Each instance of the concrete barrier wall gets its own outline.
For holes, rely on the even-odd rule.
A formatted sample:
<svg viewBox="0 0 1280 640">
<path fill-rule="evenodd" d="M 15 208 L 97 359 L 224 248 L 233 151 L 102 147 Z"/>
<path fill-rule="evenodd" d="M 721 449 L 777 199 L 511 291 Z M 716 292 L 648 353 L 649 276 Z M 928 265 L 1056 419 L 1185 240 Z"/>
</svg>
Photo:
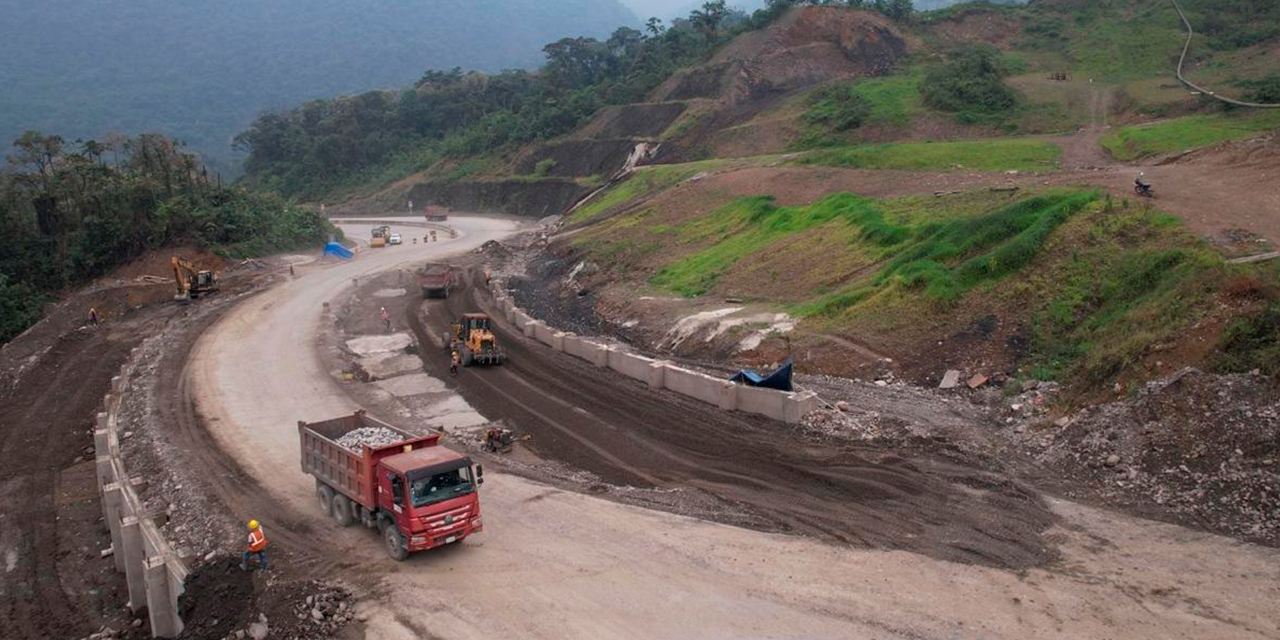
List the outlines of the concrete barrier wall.
<svg viewBox="0 0 1280 640">
<path fill-rule="evenodd" d="M 741 411 L 763 415 L 778 420 L 786 420 L 788 403 L 793 403 L 792 394 L 769 389 L 745 386 L 740 386 L 738 390 L 737 403 L 737 409 Z"/>
<path fill-rule="evenodd" d="M 813 392 L 791 393 L 734 384 L 726 380 L 675 366 L 670 363 L 634 354 L 568 333 L 558 331 L 544 322 L 533 318 L 516 306 L 513 299 L 505 293 L 505 284 L 495 279 L 490 286 L 497 302 L 509 321 L 530 337 L 557 350 L 590 362 L 599 367 L 607 367 L 623 375 L 646 383 L 652 388 L 663 388 L 716 405 L 722 409 L 748 412 L 795 424 L 805 415 L 821 407 L 821 400 Z"/>
<path fill-rule="evenodd" d="M 606 345 L 572 335 L 567 333 L 563 339 L 564 351 L 569 354 L 587 361 L 597 366 L 607 366 L 610 349 Z"/>
<path fill-rule="evenodd" d="M 633 354 L 617 349 L 609 349 L 607 356 L 607 366 L 611 369 L 631 378 L 648 383 L 652 372 L 652 367 L 657 361 L 651 358 Z"/>
<path fill-rule="evenodd" d="M 118 431 L 118 415 L 123 396 L 125 383 L 137 365 L 139 350 L 135 348 L 119 375 L 112 379 L 111 388 L 104 401 L 105 411 L 98 414 L 94 440 L 98 484 L 104 511 L 104 520 L 111 531 L 112 553 L 117 571 L 125 573 L 129 600 L 127 605 L 134 612 L 144 607 L 148 609 L 153 637 L 173 638 L 182 633 L 183 623 L 178 612 L 178 597 L 182 594 L 188 568 L 165 539 L 138 495 L 134 480 L 128 474 L 120 447 Z"/>
<path fill-rule="evenodd" d="M 664 371 L 664 388 L 698 399 L 711 404 L 720 405 L 722 389 L 727 385 L 732 383 L 700 373 L 676 367 L 668 367 Z"/>
<path fill-rule="evenodd" d="M 540 342 L 548 346 L 555 348 L 558 343 L 555 335 L 559 333 L 563 337 L 563 333 L 559 332 L 552 328 L 544 322 L 540 321 L 535 321 L 534 326 L 534 337 Z M 562 345 L 558 350 L 563 350 Z"/>
</svg>

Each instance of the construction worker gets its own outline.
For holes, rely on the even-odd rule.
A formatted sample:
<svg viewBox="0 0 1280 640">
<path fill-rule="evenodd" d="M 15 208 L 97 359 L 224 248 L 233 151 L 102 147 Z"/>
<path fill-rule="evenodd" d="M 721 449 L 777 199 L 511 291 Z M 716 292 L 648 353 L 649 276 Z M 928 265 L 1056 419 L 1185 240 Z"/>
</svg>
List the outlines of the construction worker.
<svg viewBox="0 0 1280 640">
<path fill-rule="evenodd" d="M 388 312 L 385 307 L 381 307 L 381 318 L 385 326 L 386 332 L 391 332 L 391 321 Z"/>
<path fill-rule="evenodd" d="M 240 566 L 242 570 L 249 570 L 249 560 L 251 556 L 257 556 L 258 563 L 263 570 L 268 569 L 268 562 L 265 550 L 267 543 L 264 532 L 257 519 L 248 521 L 248 539 L 246 551 L 244 552 L 242 562 Z"/>
<path fill-rule="evenodd" d="M 457 376 L 459 371 L 461 360 L 460 355 L 456 349 L 452 350 L 451 357 L 450 371 L 452 376 Z"/>
<path fill-rule="evenodd" d="M 91 308 L 89 311 L 89 320 L 92 325 L 96 327 L 100 325 L 100 318 L 95 308 Z"/>
</svg>

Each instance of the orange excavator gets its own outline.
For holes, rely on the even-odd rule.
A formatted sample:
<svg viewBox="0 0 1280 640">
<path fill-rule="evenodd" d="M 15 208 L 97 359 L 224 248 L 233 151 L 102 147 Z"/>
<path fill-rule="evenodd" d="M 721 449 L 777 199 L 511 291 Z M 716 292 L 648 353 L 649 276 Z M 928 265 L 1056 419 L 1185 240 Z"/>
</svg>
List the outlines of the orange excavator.
<svg viewBox="0 0 1280 640">
<path fill-rule="evenodd" d="M 177 291 L 175 299 L 180 300 L 196 299 L 200 296 L 218 290 L 217 273 L 207 270 L 200 270 L 192 263 L 177 256 L 172 256 L 171 259 Z"/>
</svg>

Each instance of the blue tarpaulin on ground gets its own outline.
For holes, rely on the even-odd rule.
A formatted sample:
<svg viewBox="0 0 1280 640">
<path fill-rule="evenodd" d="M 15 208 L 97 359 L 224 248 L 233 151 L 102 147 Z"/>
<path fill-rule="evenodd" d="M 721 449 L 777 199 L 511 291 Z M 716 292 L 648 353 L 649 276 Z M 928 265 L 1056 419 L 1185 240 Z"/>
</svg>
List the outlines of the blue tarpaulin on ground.
<svg viewBox="0 0 1280 640">
<path fill-rule="evenodd" d="M 335 242 L 331 242 L 325 245 L 324 254 L 327 255 L 331 255 L 345 259 L 351 259 L 354 255 L 352 251 L 340 244 Z"/>
<path fill-rule="evenodd" d="M 742 370 L 731 378 L 732 382 L 753 386 L 788 391 L 792 391 L 792 375 L 793 363 L 792 359 L 788 359 L 776 370 L 771 373 L 764 375 L 752 370 Z"/>
</svg>

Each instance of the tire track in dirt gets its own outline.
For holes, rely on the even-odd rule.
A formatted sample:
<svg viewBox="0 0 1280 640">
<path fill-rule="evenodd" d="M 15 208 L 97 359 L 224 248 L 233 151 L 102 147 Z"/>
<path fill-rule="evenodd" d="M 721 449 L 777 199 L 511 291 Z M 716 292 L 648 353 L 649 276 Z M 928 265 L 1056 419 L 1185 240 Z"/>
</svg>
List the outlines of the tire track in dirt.
<svg viewBox="0 0 1280 640">
<path fill-rule="evenodd" d="M 912 551 L 947 560 L 1010 568 L 1041 565 L 1055 556 L 1039 535 L 1053 522 L 1048 509 L 1032 491 L 998 475 L 928 459 L 906 459 L 893 452 L 854 446 L 829 447 L 806 439 L 801 432 L 781 423 L 746 414 L 725 412 L 668 391 L 659 391 L 532 342 L 498 318 L 495 329 L 508 356 L 507 365 L 488 368 L 467 368 L 452 382 L 465 399 L 483 413 L 533 437 L 527 444 L 539 455 L 591 472 L 610 484 L 700 489 L 757 517 L 763 530 L 804 535 L 861 546 Z M 437 344 L 451 317 L 481 308 L 493 312 L 492 300 L 470 273 L 452 296 L 443 302 L 428 302 L 425 325 L 411 307 L 408 319 L 422 345 Z M 423 358 L 427 372 L 450 381 L 445 357 L 426 352 Z"/>
</svg>

